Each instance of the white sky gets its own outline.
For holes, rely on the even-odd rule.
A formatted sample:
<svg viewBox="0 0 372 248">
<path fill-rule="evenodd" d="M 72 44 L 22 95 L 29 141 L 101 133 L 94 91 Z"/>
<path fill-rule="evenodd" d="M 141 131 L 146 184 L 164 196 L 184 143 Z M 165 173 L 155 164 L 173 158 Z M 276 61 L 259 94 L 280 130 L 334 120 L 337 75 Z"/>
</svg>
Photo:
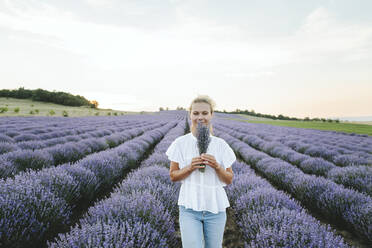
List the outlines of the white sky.
<svg viewBox="0 0 372 248">
<path fill-rule="evenodd" d="M 0 88 L 14 89 L 20 87 L 64 91 L 85 96 L 90 100 L 96 99 L 103 108 L 134 111 L 141 110 L 155 111 L 162 107 L 175 108 L 179 106 L 187 107 L 193 98 L 200 94 L 207 94 L 216 101 L 218 110 L 253 109 L 257 112 L 302 117 L 372 116 L 372 1 L 366 0 L 300 0 L 243 0 L 239 1 L 175 0 L 67 0 L 63 1 L 19 0 L 0 0 Z"/>
</svg>

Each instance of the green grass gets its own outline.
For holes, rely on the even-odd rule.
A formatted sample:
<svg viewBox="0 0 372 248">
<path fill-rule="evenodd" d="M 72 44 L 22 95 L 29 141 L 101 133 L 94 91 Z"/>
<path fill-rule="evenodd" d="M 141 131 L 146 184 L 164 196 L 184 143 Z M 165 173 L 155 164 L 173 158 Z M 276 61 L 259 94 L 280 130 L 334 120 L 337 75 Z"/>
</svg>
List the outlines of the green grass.
<svg viewBox="0 0 372 248">
<path fill-rule="evenodd" d="M 5 108 L 9 109 L 6 112 L 0 113 L 0 117 L 5 116 L 59 116 L 59 117 L 63 116 L 64 111 L 68 112 L 68 117 L 94 116 L 98 114 L 100 116 L 108 116 L 109 114 L 113 117 L 116 112 L 118 116 L 122 115 L 133 114 L 140 114 L 140 112 L 121 111 L 108 109 L 94 109 L 86 106 L 80 107 L 73 107 L 44 102 L 34 101 L 26 99 L 20 99 L 0 97 L 0 108 Z"/>
<path fill-rule="evenodd" d="M 372 125 L 363 124 L 347 123 L 332 123 L 326 122 L 304 121 L 298 121 L 276 120 L 250 120 L 232 119 L 234 120 L 243 121 L 251 123 L 258 123 L 274 125 L 279 126 L 302 128 L 315 129 L 320 130 L 335 131 L 348 133 L 365 134 L 372 136 Z"/>
</svg>

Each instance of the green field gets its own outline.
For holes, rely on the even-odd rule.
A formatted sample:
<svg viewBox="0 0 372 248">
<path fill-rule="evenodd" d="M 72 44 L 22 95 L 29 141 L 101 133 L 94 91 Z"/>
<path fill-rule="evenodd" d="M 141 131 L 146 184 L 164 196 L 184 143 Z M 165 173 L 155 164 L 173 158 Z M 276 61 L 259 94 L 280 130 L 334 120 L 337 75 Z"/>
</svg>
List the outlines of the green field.
<svg viewBox="0 0 372 248">
<path fill-rule="evenodd" d="M 232 120 L 245 121 L 251 123 L 258 123 L 282 126 L 301 128 L 305 128 L 323 130 L 343 132 L 347 133 L 366 134 L 372 137 L 372 125 L 365 124 L 349 123 L 339 123 L 331 122 L 333 123 L 326 122 L 304 121 L 298 121 L 276 120 L 250 120 L 234 119 Z"/>
<path fill-rule="evenodd" d="M 90 116 L 94 116 L 98 115 L 100 116 L 117 115 L 134 114 L 138 114 L 141 112 L 120 111 L 108 109 L 94 109 L 86 106 L 80 107 L 73 107 L 44 102 L 34 101 L 26 99 L 20 99 L 0 97 L 0 112 L 2 108 L 7 108 L 7 111 L 0 114 L 0 117 L 5 116 L 63 116 L 63 112 L 66 111 L 69 117 Z M 19 113 L 15 112 L 15 108 L 19 108 Z M 51 111 L 55 111 L 53 115 Z"/>
</svg>

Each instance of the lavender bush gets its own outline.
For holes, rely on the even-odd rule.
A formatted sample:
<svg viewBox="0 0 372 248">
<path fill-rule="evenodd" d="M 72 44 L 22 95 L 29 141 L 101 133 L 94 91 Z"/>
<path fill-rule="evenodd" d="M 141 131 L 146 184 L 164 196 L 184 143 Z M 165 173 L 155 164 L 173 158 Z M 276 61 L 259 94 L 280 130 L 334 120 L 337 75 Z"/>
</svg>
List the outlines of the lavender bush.
<svg viewBox="0 0 372 248">
<path fill-rule="evenodd" d="M 347 189 L 327 179 L 304 174 L 298 169 L 289 164 L 278 159 L 274 159 L 266 155 L 267 159 L 263 159 L 253 164 L 255 168 L 263 174 L 272 182 L 279 187 L 289 192 L 306 206 L 323 213 L 330 220 L 349 225 L 352 229 L 372 242 L 372 229 L 365 227 L 372 225 L 372 219 L 369 218 L 371 213 L 363 211 L 361 206 L 367 204 L 372 204 L 372 199 L 362 194 L 352 190 Z M 245 143 L 238 141 L 230 135 L 223 134 L 225 140 L 233 146 L 242 146 L 249 150 L 251 149 Z M 246 160 L 250 159 L 245 157 L 246 153 L 240 155 Z"/>
<path fill-rule="evenodd" d="M 302 208 L 298 202 L 292 199 L 285 193 L 275 190 L 267 181 L 256 176 L 253 171 L 247 164 L 237 162 L 233 164 L 233 170 L 237 172 L 234 177 L 233 183 L 227 187 L 227 194 L 232 205 L 234 214 L 243 236 L 246 247 L 317 247 L 321 248 L 326 247 L 348 247 L 340 236 L 337 236 L 329 226 L 325 226 L 311 216 Z"/>
<path fill-rule="evenodd" d="M 123 157 L 118 155 L 118 151 L 123 150 L 123 147 L 137 147 L 134 145 L 137 141 L 148 146 L 141 149 L 143 155 L 150 146 L 151 139 L 156 136 L 160 139 L 169 129 L 176 125 L 173 121 L 154 130 L 148 132 L 152 135 L 145 134 L 110 151 L 103 152 L 112 155 L 107 157 L 112 162 L 105 164 L 110 166 L 117 173 L 109 173 L 107 169 L 97 170 L 95 169 L 103 164 L 97 160 L 96 167 L 92 163 L 89 170 L 82 160 L 78 164 L 79 168 L 66 169 L 67 166 L 77 166 L 67 164 L 51 169 L 44 169 L 38 172 L 27 172 L 16 176 L 16 181 L 9 178 L 4 185 L 9 185 L 1 192 L 4 197 L 6 207 L 2 208 L 8 216 L 1 219 L 7 223 L 5 226 L 6 230 L 0 232 L 0 240 L 5 240 L 3 244 L 10 244 L 6 247 L 14 247 L 10 245 L 14 237 L 18 241 L 13 243 L 19 248 L 19 244 L 27 243 L 32 245 L 39 246 L 57 230 L 61 227 L 65 228 L 70 221 L 71 209 L 75 207 L 74 204 L 84 199 L 89 199 L 92 194 L 96 196 L 97 190 L 109 185 L 113 185 L 124 169 L 128 167 L 128 162 L 124 163 Z M 25 186 L 23 187 L 31 192 L 28 196 L 34 201 L 42 203 L 45 201 L 45 196 L 32 194 L 32 192 L 41 188 L 50 194 L 47 202 L 53 201 L 53 207 L 54 214 L 50 215 L 39 211 L 47 211 L 49 207 L 43 206 L 35 208 L 38 204 L 32 203 L 23 205 L 21 210 L 17 204 L 23 203 L 19 196 L 24 191 L 22 188 L 14 204 L 10 204 L 8 198 L 12 199 L 12 195 L 13 189 L 18 189 L 20 184 Z M 30 219 L 26 216 L 21 218 L 22 214 L 30 212 L 37 216 L 33 219 Z M 31 231 L 31 229 L 23 229 L 24 225 L 34 228 L 37 231 Z M 65 212 L 68 210 L 70 214 L 60 215 L 57 211 Z M 85 180 L 84 182 L 77 182 L 77 178 Z M 19 182 L 34 182 L 38 184 L 27 183 L 24 184 Z M 122 163 L 115 163 L 118 159 Z M 80 195 L 80 193 L 88 193 L 85 195 Z M 135 156 L 142 156 L 140 153 Z M 103 175 L 106 170 L 107 175 Z M 130 148 L 128 151 L 133 152 Z M 10 218 L 13 214 L 14 218 Z M 10 236 L 11 240 L 6 236 Z M 33 224 L 28 224 L 32 221 Z"/>
<path fill-rule="evenodd" d="M 14 143 L 14 141 L 12 137 L 8 135 L 0 133 L 0 142 L 9 143 Z"/>
<path fill-rule="evenodd" d="M 372 197 L 372 167 L 368 166 L 351 166 L 349 167 L 339 168 L 335 168 L 329 171 L 328 172 L 327 177 L 331 180 L 337 183 L 345 185 L 347 187 L 352 188 L 365 193 Z"/>
<path fill-rule="evenodd" d="M 166 240 L 158 231 L 151 227 L 151 223 L 145 223 L 137 221 L 134 225 L 129 223 L 128 221 L 113 221 L 111 220 L 107 222 L 97 222 L 92 225 L 86 224 L 80 227 L 76 226 L 68 234 L 60 234 L 58 239 L 53 243 L 48 241 L 48 248 L 58 248 L 62 247 L 69 248 L 86 248 L 109 247 L 165 247 L 163 248 L 169 247 L 166 242 Z"/>
<path fill-rule="evenodd" d="M 4 247 L 28 247 L 32 244 L 38 244 L 47 240 L 50 234 L 48 230 L 57 229 L 61 226 L 68 225 L 70 220 L 71 210 L 65 201 L 57 196 L 49 189 L 42 185 L 41 181 L 20 176 L 14 179 L 0 180 L 0 231 L 0 244 Z"/>
<path fill-rule="evenodd" d="M 13 151 L 15 151 L 17 148 L 17 146 L 11 143 L 0 142 L 0 155 L 6 153 Z"/>
</svg>

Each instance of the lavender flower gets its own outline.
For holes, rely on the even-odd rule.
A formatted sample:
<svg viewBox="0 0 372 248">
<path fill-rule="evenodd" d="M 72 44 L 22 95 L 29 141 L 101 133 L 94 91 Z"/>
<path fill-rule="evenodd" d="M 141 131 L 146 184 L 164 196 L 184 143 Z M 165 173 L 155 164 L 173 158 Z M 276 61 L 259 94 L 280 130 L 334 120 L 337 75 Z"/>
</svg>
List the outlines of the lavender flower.
<svg viewBox="0 0 372 248">
<path fill-rule="evenodd" d="M 208 148 L 208 146 L 211 140 L 210 135 L 209 126 L 202 125 L 200 122 L 198 122 L 197 127 L 197 145 L 199 150 L 199 154 L 206 153 Z M 201 172 L 205 172 L 205 165 L 201 165 L 199 166 L 204 166 L 204 168 L 200 168 L 199 171 Z"/>
</svg>

